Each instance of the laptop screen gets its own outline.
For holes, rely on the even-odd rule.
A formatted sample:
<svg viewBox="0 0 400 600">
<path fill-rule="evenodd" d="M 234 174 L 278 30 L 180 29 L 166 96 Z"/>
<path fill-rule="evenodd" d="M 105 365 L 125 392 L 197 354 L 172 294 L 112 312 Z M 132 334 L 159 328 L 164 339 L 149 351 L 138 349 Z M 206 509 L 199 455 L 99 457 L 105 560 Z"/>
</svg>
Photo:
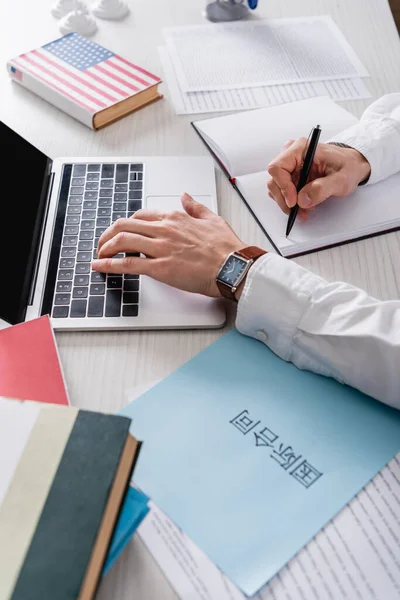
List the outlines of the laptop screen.
<svg viewBox="0 0 400 600">
<path fill-rule="evenodd" d="M 45 207 L 47 174 L 48 157 L 33 146 L 0 121 L 0 144 L 3 178 L 0 219 L 0 254 L 2 262 L 2 281 L 0 287 L 0 317 L 13 325 L 24 320 L 40 238 Z"/>
</svg>

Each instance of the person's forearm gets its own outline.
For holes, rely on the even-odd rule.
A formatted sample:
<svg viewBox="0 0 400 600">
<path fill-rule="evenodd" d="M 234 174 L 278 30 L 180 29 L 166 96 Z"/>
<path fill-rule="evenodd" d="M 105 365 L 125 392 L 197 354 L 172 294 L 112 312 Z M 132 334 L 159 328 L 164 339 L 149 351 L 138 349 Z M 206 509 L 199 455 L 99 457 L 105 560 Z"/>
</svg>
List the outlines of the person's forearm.
<svg viewBox="0 0 400 600">
<path fill-rule="evenodd" d="M 400 171 L 400 93 L 394 93 L 382 97 L 367 108 L 362 117 L 360 123 L 335 136 L 331 141 L 344 143 L 360 152 L 368 161 L 371 167 L 371 174 L 367 184 L 375 183 Z"/>
<path fill-rule="evenodd" d="M 271 254 L 258 260 L 249 273 L 239 301 L 236 325 L 241 333 L 260 339 L 283 359 L 294 363 L 297 367 L 333 377 L 341 382 L 348 384 L 385 403 L 400 408 L 400 301 L 381 302 L 368 296 L 365 292 L 344 283 L 329 283 L 292 262 Z"/>
</svg>

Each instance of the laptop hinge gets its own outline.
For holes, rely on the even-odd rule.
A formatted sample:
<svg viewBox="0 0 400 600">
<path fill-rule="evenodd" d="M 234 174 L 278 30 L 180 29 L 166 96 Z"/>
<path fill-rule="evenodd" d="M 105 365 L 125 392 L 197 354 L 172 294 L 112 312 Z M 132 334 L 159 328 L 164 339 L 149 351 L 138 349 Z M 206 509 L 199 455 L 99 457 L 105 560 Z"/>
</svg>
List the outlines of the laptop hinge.
<svg viewBox="0 0 400 600">
<path fill-rule="evenodd" d="M 47 186 L 47 190 L 45 202 L 45 208 L 42 220 L 39 242 L 37 248 L 35 263 L 33 271 L 28 302 L 28 305 L 32 305 L 34 296 L 41 254 L 46 227 L 51 196 L 53 187 L 54 179 L 54 172 L 52 172 L 52 165 L 53 163 L 50 159 L 47 166 L 47 171 L 46 176 L 48 180 Z"/>
</svg>

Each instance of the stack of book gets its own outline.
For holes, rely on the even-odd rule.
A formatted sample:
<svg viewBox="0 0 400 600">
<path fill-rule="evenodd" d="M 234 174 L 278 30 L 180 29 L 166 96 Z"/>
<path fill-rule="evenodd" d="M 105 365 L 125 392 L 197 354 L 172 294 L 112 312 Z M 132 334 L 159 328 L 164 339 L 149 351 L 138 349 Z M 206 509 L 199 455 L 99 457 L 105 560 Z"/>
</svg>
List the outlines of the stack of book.
<svg viewBox="0 0 400 600">
<path fill-rule="evenodd" d="M 148 511 L 146 496 L 129 485 L 141 445 L 129 432 L 131 418 L 86 411 L 70 406 L 55 340 L 49 318 L 44 317 L 0 330 L 0 600 L 41 599 L 49 597 L 49 590 L 57 590 L 57 598 L 68 600 L 93 598 L 102 574 L 109 569 Z"/>
</svg>

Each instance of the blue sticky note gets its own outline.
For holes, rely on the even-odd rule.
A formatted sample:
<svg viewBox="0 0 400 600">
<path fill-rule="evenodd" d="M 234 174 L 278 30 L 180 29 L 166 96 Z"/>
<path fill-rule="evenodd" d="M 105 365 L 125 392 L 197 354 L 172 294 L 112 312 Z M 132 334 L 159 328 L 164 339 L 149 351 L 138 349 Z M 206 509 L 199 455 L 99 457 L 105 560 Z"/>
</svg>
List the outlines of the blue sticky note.
<svg viewBox="0 0 400 600">
<path fill-rule="evenodd" d="M 107 573 L 135 532 L 146 515 L 149 511 L 148 503 L 149 498 L 144 494 L 130 485 L 127 492 L 122 509 L 119 516 L 105 564 L 103 568 L 103 576 Z"/>
<path fill-rule="evenodd" d="M 132 419 L 131 432 L 144 442 L 133 479 L 155 502 L 228 576 L 248 596 L 253 595 L 283 567 L 400 449 L 400 412 L 331 379 L 300 370 L 280 359 L 261 343 L 232 330 L 123 410 Z"/>
</svg>

